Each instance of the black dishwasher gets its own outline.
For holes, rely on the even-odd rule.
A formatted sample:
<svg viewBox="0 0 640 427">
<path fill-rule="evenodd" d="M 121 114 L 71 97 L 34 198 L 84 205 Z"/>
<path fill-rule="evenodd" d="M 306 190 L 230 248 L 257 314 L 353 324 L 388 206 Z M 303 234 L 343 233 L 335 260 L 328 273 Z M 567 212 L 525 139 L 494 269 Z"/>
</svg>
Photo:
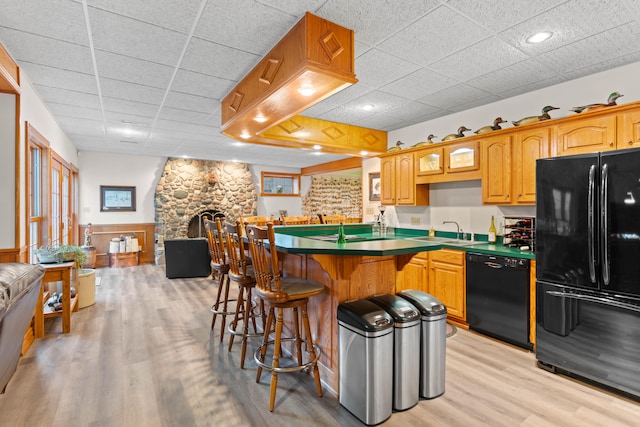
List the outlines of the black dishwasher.
<svg viewBox="0 0 640 427">
<path fill-rule="evenodd" d="M 471 329 L 527 349 L 532 348 L 529 338 L 529 259 L 511 258 L 468 252 L 466 256 L 466 279 L 467 321 Z"/>
</svg>

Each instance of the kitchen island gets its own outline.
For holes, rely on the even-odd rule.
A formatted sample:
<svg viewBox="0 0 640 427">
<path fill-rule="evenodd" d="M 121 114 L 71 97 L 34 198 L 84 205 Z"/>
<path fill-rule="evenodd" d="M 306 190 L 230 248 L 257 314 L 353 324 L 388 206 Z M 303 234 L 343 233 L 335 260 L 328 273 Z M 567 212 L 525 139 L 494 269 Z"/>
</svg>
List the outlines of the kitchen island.
<svg viewBox="0 0 640 427">
<path fill-rule="evenodd" d="M 336 395 L 338 390 L 338 324 L 336 316 L 338 305 L 343 302 L 381 294 L 396 292 L 396 281 L 399 274 L 415 254 L 448 248 L 506 254 L 532 258 L 533 254 L 483 242 L 456 242 L 450 238 L 426 239 L 425 231 L 404 229 L 391 231 L 385 235 L 371 234 L 371 224 L 345 224 L 347 243 L 340 247 L 336 242 L 337 225 L 319 225 L 284 227 L 275 227 L 277 248 L 284 273 L 307 278 L 321 283 L 328 288 L 324 295 L 311 299 L 309 315 L 313 324 L 318 324 L 315 341 L 322 350 L 320 373 L 323 381 Z M 416 289 L 421 285 L 416 282 Z"/>
</svg>

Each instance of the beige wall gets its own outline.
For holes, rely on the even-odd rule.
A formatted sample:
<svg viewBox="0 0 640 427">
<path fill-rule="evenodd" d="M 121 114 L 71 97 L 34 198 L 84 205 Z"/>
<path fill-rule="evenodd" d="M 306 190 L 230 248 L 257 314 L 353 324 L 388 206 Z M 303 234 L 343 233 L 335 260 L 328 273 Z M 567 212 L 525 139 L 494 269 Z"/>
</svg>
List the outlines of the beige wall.
<svg viewBox="0 0 640 427">
<path fill-rule="evenodd" d="M 3 202 L 0 205 L 0 248 L 12 248 L 15 244 L 15 174 L 15 111 L 16 95 L 0 93 L 0 198 Z"/>
</svg>

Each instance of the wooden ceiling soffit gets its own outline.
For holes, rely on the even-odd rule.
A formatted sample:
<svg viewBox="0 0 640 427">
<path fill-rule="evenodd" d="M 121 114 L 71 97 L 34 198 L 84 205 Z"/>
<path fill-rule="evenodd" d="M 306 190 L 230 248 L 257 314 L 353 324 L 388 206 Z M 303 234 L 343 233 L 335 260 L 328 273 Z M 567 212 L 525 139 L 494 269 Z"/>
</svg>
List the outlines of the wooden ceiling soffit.
<svg viewBox="0 0 640 427">
<path fill-rule="evenodd" d="M 20 89 L 19 68 L 4 47 L 0 43 L 0 92 L 14 94 L 20 94 Z"/>
<path fill-rule="evenodd" d="M 354 32 L 308 12 L 259 63 L 222 99 L 221 124 L 222 133 L 240 141 L 250 142 L 287 147 L 305 147 L 309 145 L 300 140 L 296 145 L 292 139 L 297 124 L 298 114 L 316 103 L 357 82 L 354 71 Z M 350 147 L 345 139 L 335 133 L 327 137 L 335 141 L 323 151 L 358 155 L 363 148 L 356 146 Z M 299 92 L 301 88 L 311 89 L 314 93 L 305 96 Z M 282 123 L 286 129 L 277 130 L 272 128 Z M 309 131 L 310 122 L 299 123 Z M 295 118 L 294 123 L 284 124 L 287 120 Z M 386 151 L 386 136 L 385 145 L 381 151 Z"/>
<path fill-rule="evenodd" d="M 387 132 L 385 131 L 367 128 L 302 116 L 295 116 L 255 136 L 251 141 L 256 143 L 286 147 L 312 149 L 316 145 L 320 145 L 323 152 L 360 156 L 362 151 L 366 151 L 370 156 L 386 152 L 387 146 Z"/>
</svg>

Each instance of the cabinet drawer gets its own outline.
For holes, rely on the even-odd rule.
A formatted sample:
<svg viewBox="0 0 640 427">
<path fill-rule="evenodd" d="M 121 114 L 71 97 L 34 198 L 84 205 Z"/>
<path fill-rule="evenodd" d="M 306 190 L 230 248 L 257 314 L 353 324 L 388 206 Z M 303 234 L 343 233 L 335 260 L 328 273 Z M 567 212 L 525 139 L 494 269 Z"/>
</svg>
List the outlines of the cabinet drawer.
<svg viewBox="0 0 640 427">
<path fill-rule="evenodd" d="M 445 263 L 463 266 L 464 265 L 465 257 L 465 251 L 462 251 L 450 249 L 441 249 L 441 250 L 429 252 L 429 259 L 432 261 Z"/>
</svg>

